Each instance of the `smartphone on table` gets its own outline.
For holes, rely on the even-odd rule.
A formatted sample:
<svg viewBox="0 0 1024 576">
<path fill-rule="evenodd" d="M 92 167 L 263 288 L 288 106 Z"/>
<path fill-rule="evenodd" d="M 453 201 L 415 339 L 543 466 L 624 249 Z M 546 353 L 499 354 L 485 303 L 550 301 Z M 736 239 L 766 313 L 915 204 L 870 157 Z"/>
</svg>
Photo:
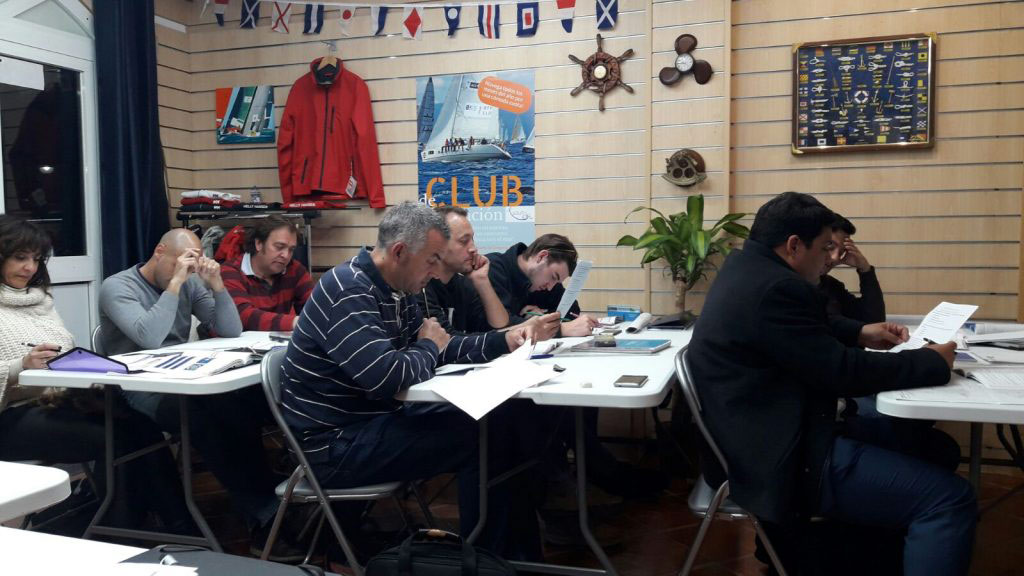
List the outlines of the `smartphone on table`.
<svg viewBox="0 0 1024 576">
<path fill-rule="evenodd" d="M 646 375 L 622 375 L 614 382 L 614 386 L 617 387 L 638 388 L 643 386 L 647 382 L 648 378 Z"/>
</svg>

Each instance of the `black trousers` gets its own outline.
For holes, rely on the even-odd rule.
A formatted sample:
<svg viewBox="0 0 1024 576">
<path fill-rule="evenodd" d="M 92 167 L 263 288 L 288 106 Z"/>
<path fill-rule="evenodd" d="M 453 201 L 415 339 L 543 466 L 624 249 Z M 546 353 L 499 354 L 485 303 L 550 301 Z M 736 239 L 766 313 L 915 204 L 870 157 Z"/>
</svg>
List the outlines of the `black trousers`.
<svg viewBox="0 0 1024 576">
<path fill-rule="evenodd" d="M 96 462 L 94 477 L 102 494 L 106 487 L 104 417 L 102 412 L 83 412 L 70 405 L 46 406 L 26 404 L 9 408 L 0 414 L 0 461 L 41 460 L 48 463 L 69 464 Z M 174 530 L 188 527 L 188 518 L 176 467 L 169 449 L 155 451 L 115 468 L 116 496 L 104 523 L 122 527 L 138 527 L 150 511 L 157 515 L 167 528 Z M 163 437 L 155 425 L 143 416 L 119 404 L 115 411 L 115 454 L 120 456 L 161 441 Z"/>
<path fill-rule="evenodd" d="M 201 455 L 208 468 L 231 496 L 234 506 L 254 525 L 263 526 L 273 519 L 278 503 L 274 491 L 278 481 L 272 471 L 262 444 L 262 426 L 272 421 L 268 405 L 260 387 L 255 386 L 228 393 L 189 397 L 188 402 L 191 443 Z M 180 433 L 180 398 L 175 395 L 161 395 L 154 417 L 160 428 L 172 433 Z"/>
</svg>

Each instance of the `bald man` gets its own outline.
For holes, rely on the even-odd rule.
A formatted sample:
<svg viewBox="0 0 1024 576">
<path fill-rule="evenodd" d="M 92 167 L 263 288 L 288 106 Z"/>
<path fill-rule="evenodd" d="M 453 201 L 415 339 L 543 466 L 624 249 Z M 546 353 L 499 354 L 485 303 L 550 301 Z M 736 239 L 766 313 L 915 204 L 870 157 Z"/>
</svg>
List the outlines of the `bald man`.
<svg viewBox="0 0 1024 576">
<path fill-rule="evenodd" d="M 200 329 L 224 337 L 238 336 L 242 330 L 242 325 L 230 294 L 225 291 L 218 262 L 202 256 L 200 241 L 194 233 L 184 228 L 177 228 L 165 233 L 148 261 L 107 278 L 102 284 L 100 292 L 100 311 L 102 351 L 109 355 L 144 349 L 153 349 L 187 342 L 191 328 L 191 318 L 194 314 L 201 322 Z"/>
<path fill-rule="evenodd" d="M 243 329 L 235 304 L 223 285 L 218 262 L 202 256 L 200 241 L 192 231 L 181 228 L 166 232 L 149 260 L 105 279 L 100 290 L 101 349 L 104 354 L 118 354 L 143 349 L 153 349 L 188 342 L 193 314 L 200 321 L 199 332 L 224 337 L 237 337 Z M 276 509 L 275 480 L 262 449 L 261 425 L 271 420 L 266 402 L 259 387 L 250 387 L 226 394 L 194 396 L 188 403 L 193 443 L 210 469 L 232 497 L 233 503 L 251 524 L 253 544 L 261 547 Z M 180 427 L 179 402 L 174 395 L 140 392 L 124 392 L 125 398 L 134 409 L 151 418 L 165 431 L 177 433 Z M 270 559 L 281 561 L 302 559 L 301 551 L 285 542 L 274 546 Z"/>
</svg>

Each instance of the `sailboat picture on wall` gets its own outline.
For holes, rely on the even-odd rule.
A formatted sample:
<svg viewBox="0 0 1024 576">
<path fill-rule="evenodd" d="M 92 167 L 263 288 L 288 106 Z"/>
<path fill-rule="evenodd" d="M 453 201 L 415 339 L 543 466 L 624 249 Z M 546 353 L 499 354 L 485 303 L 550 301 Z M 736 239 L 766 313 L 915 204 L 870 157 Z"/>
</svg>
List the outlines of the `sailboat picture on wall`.
<svg viewBox="0 0 1024 576">
<path fill-rule="evenodd" d="M 456 75 L 449 86 L 429 139 L 426 143 L 420 157 L 425 162 L 460 162 L 485 160 L 497 158 L 512 158 L 507 149 L 508 142 L 501 137 L 500 108 L 480 101 L 480 85 L 487 75 L 477 74 Z"/>
<path fill-rule="evenodd" d="M 488 73 L 468 73 L 417 78 L 418 198 L 430 206 L 453 205 L 467 208 L 476 231 L 478 248 L 501 249 L 520 241 L 532 242 L 534 201 L 534 154 L 524 150 L 528 134 L 534 130 L 534 73 L 531 69 Z"/>
<path fill-rule="evenodd" d="M 531 129 L 530 133 L 526 140 L 522 149 L 523 152 L 529 154 L 535 154 L 534 135 L 534 129 Z"/>
<path fill-rule="evenodd" d="M 434 125 L 435 104 L 433 78 L 428 80 L 422 99 L 422 105 L 419 107 L 417 119 L 417 137 L 418 151 L 422 151 L 426 143 L 429 139 Z"/>
</svg>

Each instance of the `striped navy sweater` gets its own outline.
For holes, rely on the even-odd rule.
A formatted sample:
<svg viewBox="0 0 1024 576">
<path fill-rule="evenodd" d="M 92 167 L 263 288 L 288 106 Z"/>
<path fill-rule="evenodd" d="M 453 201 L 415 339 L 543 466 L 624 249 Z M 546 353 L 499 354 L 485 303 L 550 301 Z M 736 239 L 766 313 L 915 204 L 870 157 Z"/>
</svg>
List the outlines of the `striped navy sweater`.
<svg viewBox="0 0 1024 576">
<path fill-rule="evenodd" d="M 404 405 L 393 396 L 412 385 L 432 378 L 437 365 L 448 363 L 488 361 L 509 351 L 503 334 L 492 332 L 452 337 L 446 348 L 440 352 L 433 341 L 415 339 L 422 323 L 422 314 L 414 298 L 392 290 L 384 281 L 367 251 L 363 250 L 350 261 L 335 267 L 320 278 L 298 320 L 282 368 L 282 404 L 286 420 L 312 461 L 322 462 L 328 459 L 328 445 L 346 429 L 355 430 L 364 422 L 380 415 L 398 412 Z"/>
</svg>

